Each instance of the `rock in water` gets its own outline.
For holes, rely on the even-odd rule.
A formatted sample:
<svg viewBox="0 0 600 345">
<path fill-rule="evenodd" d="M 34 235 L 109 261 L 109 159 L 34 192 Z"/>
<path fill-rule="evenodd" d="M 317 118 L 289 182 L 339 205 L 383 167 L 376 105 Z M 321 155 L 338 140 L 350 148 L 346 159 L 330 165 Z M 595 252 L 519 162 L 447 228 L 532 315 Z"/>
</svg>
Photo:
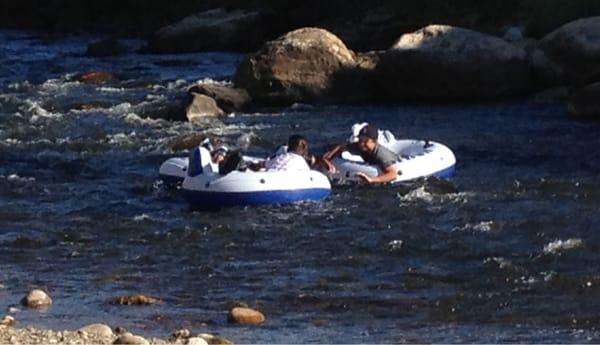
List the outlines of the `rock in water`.
<svg viewBox="0 0 600 345">
<path fill-rule="evenodd" d="M 164 27 L 156 31 L 149 43 L 148 50 L 157 53 L 176 53 L 197 51 L 218 50 L 247 51 L 254 50 L 263 42 L 268 34 L 267 27 L 273 15 L 268 11 L 251 11 L 237 10 L 229 11 L 223 8 L 217 8 L 189 16 L 176 23 Z"/>
<path fill-rule="evenodd" d="M 562 73 L 563 80 L 571 84 L 579 86 L 595 82 L 600 80 L 600 64 L 597 63 L 600 58 L 600 17 L 591 17 L 570 22 L 560 27 L 543 38 L 540 43 L 542 49 L 547 56 L 551 60 L 559 66 Z"/>
<path fill-rule="evenodd" d="M 297 102 L 322 100 L 335 96 L 337 91 L 334 87 L 336 75 L 346 70 L 355 68 L 357 64 L 355 54 L 335 35 L 325 30 L 317 28 L 303 28 L 288 33 L 273 41 L 268 42 L 256 53 L 246 58 L 240 65 L 234 77 L 234 83 L 236 87 L 245 88 L 253 100 L 270 105 L 287 105 Z"/>
<path fill-rule="evenodd" d="M 228 318 L 230 322 L 236 323 L 244 325 L 257 325 L 263 323 L 265 320 L 265 316 L 260 312 L 250 308 L 238 307 L 234 307 L 230 312 Z"/>
<path fill-rule="evenodd" d="M 186 109 L 186 114 L 188 121 L 192 122 L 207 117 L 219 117 L 225 114 L 223 110 L 219 108 L 215 100 L 208 96 L 201 94 L 194 93 L 190 93 L 190 102 Z"/>
<path fill-rule="evenodd" d="M 52 304 L 52 300 L 49 295 L 45 292 L 39 289 L 35 289 L 30 292 L 22 301 L 24 305 L 30 308 L 46 308 Z"/>
<path fill-rule="evenodd" d="M 138 294 L 134 295 L 131 295 L 118 297 L 112 300 L 112 304 L 129 305 L 149 305 L 161 303 L 161 300 L 157 298 Z"/>
<path fill-rule="evenodd" d="M 375 70 L 377 84 L 383 97 L 393 101 L 408 100 L 451 101 L 481 99 L 492 99 L 523 94 L 531 88 L 531 80 L 529 66 L 525 51 L 499 38 L 474 31 L 445 25 L 431 25 L 414 32 L 402 35 L 398 41 L 383 54 Z"/>
</svg>

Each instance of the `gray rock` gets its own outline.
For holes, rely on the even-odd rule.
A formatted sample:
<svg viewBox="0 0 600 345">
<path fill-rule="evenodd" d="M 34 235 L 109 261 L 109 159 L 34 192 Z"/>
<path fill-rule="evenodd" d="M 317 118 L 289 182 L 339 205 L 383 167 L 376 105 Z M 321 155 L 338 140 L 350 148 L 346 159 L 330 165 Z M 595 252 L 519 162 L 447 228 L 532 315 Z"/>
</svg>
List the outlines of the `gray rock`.
<svg viewBox="0 0 600 345">
<path fill-rule="evenodd" d="M 245 89 L 236 88 L 224 85 L 212 83 L 206 83 L 202 84 L 198 84 L 189 89 L 189 93 L 196 94 L 203 94 L 215 100 L 219 108 L 228 113 L 239 112 L 244 110 L 249 104 L 251 100 L 248 93 Z"/>
<path fill-rule="evenodd" d="M 414 32 L 404 35 L 389 49 L 382 56 L 376 68 L 376 75 L 380 92 L 391 100 L 458 100 L 492 99 L 523 94 L 531 88 L 530 70 L 525 51 L 499 38 L 470 30 L 444 25 L 431 25 Z"/>
<path fill-rule="evenodd" d="M 126 332 L 118 337 L 115 341 L 114 344 L 120 344 L 141 345 L 149 345 L 149 342 L 144 338 L 143 337 L 134 335 L 128 332 Z"/>
<path fill-rule="evenodd" d="M 87 333 L 89 335 L 100 337 L 109 338 L 114 336 L 112 329 L 108 326 L 104 324 L 97 323 L 95 324 L 91 324 L 83 327 L 78 330 L 79 331 Z"/>
<path fill-rule="evenodd" d="M 16 322 L 14 318 L 14 317 L 7 315 L 8 316 L 4 316 L 0 322 L 0 326 L 4 326 L 9 327 L 13 326 Z"/>
<path fill-rule="evenodd" d="M 356 56 L 340 39 L 328 31 L 317 28 L 302 28 L 288 33 L 273 41 L 268 42 L 256 53 L 246 58 L 239 66 L 234 78 L 234 84 L 238 87 L 246 89 L 253 100 L 265 103 L 269 105 L 289 105 L 296 102 L 317 101 L 335 97 L 337 89 L 333 88 L 336 75 L 345 70 L 356 68 Z"/>
<path fill-rule="evenodd" d="M 52 304 L 52 300 L 49 295 L 45 292 L 39 289 L 35 289 L 30 292 L 27 296 L 23 298 L 23 304 L 28 307 L 37 309 L 42 308 L 46 308 Z"/>
<path fill-rule="evenodd" d="M 148 48 L 151 52 L 162 53 L 170 53 L 217 50 L 249 51 L 257 48 L 265 39 L 268 33 L 267 28 L 273 15 L 266 11 L 252 11 L 238 10 L 228 11 L 223 8 L 217 8 L 189 16 L 176 23 L 159 29 L 150 41 Z"/>
<path fill-rule="evenodd" d="M 192 122 L 208 117 L 219 117 L 224 115 L 226 113 L 221 109 L 219 108 L 215 100 L 208 96 L 200 94 L 194 93 L 190 93 L 190 102 L 186 109 L 186 116 L 188 121 Z"/>
<path fill-rule="evenodd" d="M 600 58 L 600 17 L 591 17 L 570 22 L 560 27 L 543 38 L 540 43 L 543 50 L 550 60 L 559 65 L 564 75 L 565 81 L 579 86 L 591 83 L 600 80 L 600 65 L 598 62 Z"/>
<path fill-rule="evenodd" d="M 187 344 L 188 345 L 208 345 L 208 342 L 202 338 L 198 337 L 192 337 L 188 339 Z"/>
</svg>

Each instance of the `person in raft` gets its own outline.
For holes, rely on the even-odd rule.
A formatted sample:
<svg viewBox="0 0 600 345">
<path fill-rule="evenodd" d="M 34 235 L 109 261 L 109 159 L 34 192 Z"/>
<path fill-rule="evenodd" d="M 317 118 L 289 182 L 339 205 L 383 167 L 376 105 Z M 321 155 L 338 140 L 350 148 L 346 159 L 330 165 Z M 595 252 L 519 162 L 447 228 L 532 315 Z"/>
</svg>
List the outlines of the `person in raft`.
<svg viewBox="0 0 600 345">
<path fill-rule="evenodd" d="M 340 155 L 344 151 L 348 151 L 353 154 L 360 155 L 367 164 L 377 165 L 382 172 L 376 176 L 370 176 L 360 172 L 355 174 L 365 182 L 370 184 L 377 183 L 386 183 L 394 180 L 401 173 L 397 167 L 398 159 L 397 155 L 385 147 L 378 143 L 378 136 L 379 132 L 377 128 L 371 125 L 367 124 L 360 129 L 356 142 L 348 144 L 339 144 L 325 154 L 323 158 L 328 161 Z"/>
<path fill-rule="evenodd" d="M 309 148 L 308 141 L 302 136 L 296 134 L 289 137 L 286 151 L 264 161 L 250 166 L 251 170 L 284 171 L 307 171 L 314 167 L 321 166 L 330 171 L 335 168 L 330 162 L 323 160 L 323 158 L 314 156 L 309 154 Z"/>
</svg>

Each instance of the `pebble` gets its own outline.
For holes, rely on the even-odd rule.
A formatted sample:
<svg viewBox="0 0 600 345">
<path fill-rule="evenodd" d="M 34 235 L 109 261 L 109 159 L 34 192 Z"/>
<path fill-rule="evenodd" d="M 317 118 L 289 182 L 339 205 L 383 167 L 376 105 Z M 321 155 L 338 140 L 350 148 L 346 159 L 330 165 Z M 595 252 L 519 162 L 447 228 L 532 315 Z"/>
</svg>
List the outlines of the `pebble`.
<svg viewBox="0 0 600 345">
<path fill-rule="evenodd" d="M 52 304 L 52 300 L 49 295 L 45 292 L 39 289 L 35 289 L 30 292 L 23 300 L 24 305 L 30 308 L 44 308 L 49 306 Z"/>
<path fill-rule="evenodd" d="M 176 339 L 183 338 L 190 338 L 191 332 L 187 329 L 181 329 L 176 331 L 175 331 L 172 336 L 172 337 Z"/>
<path fill-rule="evenodd" d="M 126 332 L 118 337 L 115 341 L 114 344 L 119 344 L 140 345 L 149 345 L 149 342 L 144 338 L 143 337 L 134 335 L 128 332 Z"/>
<path fill-rule="evenodd" d="M 91 324 L 83 327 L 78 330 L 78 331 L 83 332 L 88 335 L 96 336 L 98 337 L 109 338 L 114 336 L 114 334 L 111 328 L 105 324 L 95 323 L 96 324 Z"/>
<path fill-rule="evenodd" d="M 15 320 L 14 317 L 7 315 L 8 316 L 3 316 L 5 317 L 1 320 L 0 321 L 0 326 L 5 326 L 10 327 L 14 325 L 15 324 Z"/>
<path fill-rule="evenodd" d="M 203 339 L 210 345 L 233 345 L 233 342 L 225 338 L 220 337 L 210 334 L 206 333 L 202 333 L 197 336 Z"/>
<path fill-rule="evenodd" d="M 200 337 L 193 337 L 188 339 L 187 345 L 208 345 L 208 342 L 202 338 Z"/>
<path fill-rule="evenodd" d="M 229 321 L 235 323 L 245 325 L 257 325 L 263 323 L 265 320 L 265 316 L 260 312 L 256 310 L 250 308 L 238 307 L 234 307 L 230 312 L 228 318 Z"/>
</svg>

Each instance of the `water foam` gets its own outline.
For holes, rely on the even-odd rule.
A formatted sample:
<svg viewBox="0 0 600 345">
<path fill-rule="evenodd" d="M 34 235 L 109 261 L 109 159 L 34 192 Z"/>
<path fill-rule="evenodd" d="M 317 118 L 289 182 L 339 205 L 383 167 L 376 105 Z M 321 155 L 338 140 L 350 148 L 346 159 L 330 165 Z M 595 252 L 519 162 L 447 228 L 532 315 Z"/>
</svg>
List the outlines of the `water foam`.
<svg viewBox="0 0 600 345">
<path fill-rule="evenodd" d="M 16 182 L 32 182 L 36 180 L 34 177 L 22 177 L 15 173 L 14 173 L 7 176 L 0 175 L 0 178 L 6 179 L 7 181 Z"/>
<path fill-rule="evenodd" d="M 488 220 L 490 221 L 484 221 L 477 223 L 469 223 L 465 224 L 461 227 L 456 227 L 451 231 L 463 231 L 484 232 L 488 232 L 492 230 L 494 225 L 494 221 Z"/>
<path fill-rule="evenodd" d="M 564 241 L 562 240 L 557 240 L 549 243 L 544 247 L 543 252 L 549 254 L 556 254 L 560 252 L 570 250 L 577 249 L 583 246 L 583 241 L 577 237 L 573 239 L 569 239 Z"/>
</svg>

